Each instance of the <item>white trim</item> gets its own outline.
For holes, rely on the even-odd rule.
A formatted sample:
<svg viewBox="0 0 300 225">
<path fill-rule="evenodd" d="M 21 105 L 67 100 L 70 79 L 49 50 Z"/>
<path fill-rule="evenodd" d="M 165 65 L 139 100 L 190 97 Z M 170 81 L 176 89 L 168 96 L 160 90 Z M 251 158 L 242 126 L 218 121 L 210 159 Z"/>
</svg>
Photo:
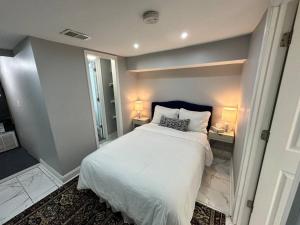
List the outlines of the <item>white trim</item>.
<svg viewBox="0 0 300 225">
<path fill-rule="evenodd" d="M 252 112 L 248 123 L 246 127 L 246 131 L 244 145 L 243 147 L 244 151 L 242 158 L 240 171 L 238 177 L 235 198 L 236 196 L 233 217 L 233 223 L 238 224 L 242 216 L 241 210 L 244 208 L 243 199 L 247 193 L 246 194 L 245 188 L 245 184 L 248 179 L 249 172 L 248 168 L 252 162 L 250 163 L 251 156 L 251 152 L 250 150 L 253 139 L 255 132 L 260 132 L 260 130 L 257 130 L 259 124 L 256 123 L 259 107 L 261 105 L 262 89 L 259 92 L 259 87 L 263 86 L 266 73 L 262 73 L 262 67 L 266 67 L 268 63 L 269 56 L 269 52 L 271 47 L 277 20 L 278 8 L 273 6 L 267 13 L 267 18 L 262 47 L 259 57 L 258 74 L 255 82 L 254 89 L 255 94 L 251 100 Z M 271 30 L 272 28 L 273 34 L 269 35 Z"/>
<path fill-rule="evenodd" d="M 40 167 L 46 175 L 48 175 L 54 182 L 56 184 L 59 186 L 62 186 L 64 182 L 63 181 L 63 176 L 58 172 L 46 163 L 44 160 L 40 159 L 40 163 L 41 163 Z"/>
<path fill-rule="evenodd" d="M 234 190 L 234 173 L 233 164 L 233 160 L 231 157 L 231 161 L 230 164 L 231 162 L 230 178 L 230 202 L 229 215 L 231 216 L 233 215 L 234 205 L 234 198 L 235 200 L 234 192 L 235 188 Z"/>
<path fill-rule="evenodd" d="M 86 68 L 86 72 L 88 84 L 89 93 L 91 108 L 94 127 L 95 137 L 97 147 L 98 149 L 100 145 L 98 135 L 96 119 L 95 110 L 93 102 L 93 97 L 91 81 L 89 75 L 89 66 L 87 56 L 88 53 L 85 50 L 84 53 L 84 57 Z"/>
<path fill-rule="evenodd" d="M 117 130 L 118 136 L 122 136 L 123 134 L 123 125 L 121 101 L 120 83 L 119 78 L 118 64 L 117 57 L 114 57 L 116 58 L 112 60 L 112 69 L 116 69 L 112 71 L 113 81 L 114 84 L 118 84 L 113 86 L 114 90 L 115 102 L 116 109 L 117 123 Z"/>
<path fill-rule="evenodd" d="M 255 82 L 254 91 L 255 95 L 251 101 L 252 110 L 247 127 L 243 156 L 235 195 L 236 196 L 233 217 L 234 224 L 242 225 L 247 224 L 247 215 L 250 215 L 250 209 L 246 208 L 245 202 L 249 199 L 252 200 L 254 196 L 260 169 L 262 162 L 265 146 L 265 142 L 260 139 L 260 132 L 264 129 L 269 129 L 274 104 L 281 75 L 281 70 L 277 67 L 282 65 L 284 61 L 284 57 L 282 57 L 282 52 L 285 48 L 278 48 L 282 33 L 284 33 L 286 28 L 283 24 L 286 5 L 278 7 L 271 7 L 268 11 L 266 24 L 261 52 L 259 58 L 258 74 L 257 79 Z"/>
<path fill-rule="evenodd" d="M 289 213 L 299 182 L 299 168 L 299 164 L 298 155 L 295 159 L 285 151 L 290 151 L 291 155 L 293 151 L 289 145 L 289 138 L 294 132 L 293 128 L 296 124 L 294 115 L 293 117 L 290 126 L 288 131 L 290 135 L 282 137 L 282 141 L 287 142 L 276 150 L 276 140 L 274 143 L 274 137 L 271 132 L 270 141 L 266 149 L 266 157 L 265 158 L 254 204 L 254 208 L 250 222 L 252 224 L 286 224 Z M 290 66 L 294 63 L 296 69 L 297 65 L 292 59 L 291 55 L 296 52 L 294 44 L 297 43 L 297 37 L 295 33 L 290 46 L 288 54 L 286 57 L 286 63 L 283 72 L 283 81 L 278 94 L 279 100 L 283 100 L 281 97 L 285 96 L 284 103 L 288 106 L 293 106 L 296 115 L 297 107 L 296 98 L 289 102 L 289 97 L 294 95 L 293 90 L 283 90 L 288 87 L 284 85 L 287 80 L 292 81 L 292 79 L 296 70 L 290 70 Z M 294 2 L 288 1 L 281 5 L 280 11 L 284 12 L 286 19 L 279 19 L 278 21 L 285 24 L 282 33 L 288 32 L 292 30 L 294 26 L 296 32 L 298 27 L 297 23 L 300 15 L 299 12 L 299 0 L 292 1 Z M 259 205 L 266 201 L 261 201 L 262 197 L 264 197 L 264 188 L 260 187 L 262 182 L 268 183 L 268 178 L 271 176 L 276 185 L 271 194 L 265 198 L 268 199 L 266 206 L 268 210 L 261 212 Z M 276 106 L 274 113 L 274 123 L 278 124 L 279 123 L 283 124 L 285 122 L 282 115 L 291 109 L 286 108 L 282 109 L 280 105 L 283 103 L 279 101 Z M 274 160 L 280 161 L 279 153 L 285 160 L 280 168 L 276 165 L 272 165 L 273 160 L 269 158 L 273 156 L 272 152 L 276 155 Z M 289 164 L 285 157 L 288 154 L 289 159 L 296 160 Z M 275 174 L 270 174 L 273 169 L 278 172 Z M 281 120 L 278 122 L 278 114 L 281 114 Z M 293 20 L 297 10 L 296 21 Z M 267 166 L 269 174 L 265 174 Z M 274 223 L 274 213 L 277 215 Z M 272 124 L 271 131 L 274 127 Z M 276 136 L 280 136 L 279 132 Z M 275 148 L 271 150 L 271 146 Z M 288 80 L 285 76 L 289 77 Z M 278 113 L 279 110 L 282 113 Z"/>
<path fill-rule="evenodd" d="M 225 61 L 213 62 L 198 64 L 188 65 L 171 67 L 157 68 L 140 69 L 136 69 L 128 70 L 128 71 L 137 73 L 142 72 L 157 71 L 168 70 L 181 69 L 194 68 L 205 67 L 223 65 L 240 64 L 241 64 L 245 63 L 247 59 L 242 59 L 238 60 L 231 60 Z"/>
<path fill-rule="evenodd" d="M 116 117 L 118 137 L 123 135 L 123 127 L 122 110 L 121 97 L 118 66 L 118 60 L 116 56 L 89 50 L 84 50 L 85 61 L 86 65 L 86 70 L 88 81 L 89 86 L 90 100 L 92 108 L 93 119 L 97 146 L 98 148 L 100 145 L 98 138 L 98 133 L 97 129 L 95 111 L 93 106 L 93 102 L 91 90 L 91 83 L 90 78 L 88 74 L 88 64 L 87 55 L 90 54 L 97 56 L 100 58 L 107 59 L 111 60 L 112 66 L 112 75 L 114 86 L 113 84 L 115 100 L 116 113 L 117 119 Z"/>
<path fill-rule="evenodd" d="M 69 172 L 63 176 L 63 182 L 66 183 L 74 178 L 79 175 L 80 171 L 80 166 L 77 167 Z"/>
<path fill-rule="evenodd" d="M 43 171 L 47 175 L 59 186 L 61 186 L 69 181 L 75 177 L 79 175 L 80 170 L 80 166 L 77 167 L 66 174 L 64 175 L 62 175 L 49 165 L 44 161 L 45 160 L 40 159 L 40 163 L 41 163 L 39 166 Z"/>
</svg>

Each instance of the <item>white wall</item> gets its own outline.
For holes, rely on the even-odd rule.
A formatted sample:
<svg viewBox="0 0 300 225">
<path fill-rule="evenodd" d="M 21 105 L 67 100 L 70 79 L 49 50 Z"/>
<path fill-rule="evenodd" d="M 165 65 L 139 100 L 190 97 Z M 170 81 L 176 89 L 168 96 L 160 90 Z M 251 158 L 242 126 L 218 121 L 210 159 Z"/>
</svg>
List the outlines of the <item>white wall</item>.
<svg viewBox="0 0 300 225">
<path fill-rule="evenodd" d="M 137 84 L 138 96 L 140 99 L 145 101 L 145 109 L 143 113 L 149 115 L 150 113 L 151 101 L 157 101 L 182 100 L 194 103 L 210 105 L 214 107 L 213 123 L 218 120 L 223 106 L 233 106 L 237 107 L 240 99 L 240 82 L 242 66 L 240 63 L 236 65 L 217 66 L 183 69 L 158 71 L 139 73 L 137 75 Z"/>
<path fill-rule="evenodd" d="M 80 165 L 82 159 L 97 148 L 90 100 L 83 49 L 81 48 L 35 38 L 30 38 L 31 42 L 43 93 L 53 134 L 61 168 L 63 175 Z"/>
<path fill-rule="evenodd" d="M 239 104 L 238 119 L 235 140 L 235 145 L 233 157 L 234 175 L 235 188 L 236 186 L 241 166 L 241 162 L 243 154 L 244 146 L 247 134 L 247 131 L 251 113 L 252 107 L 251 103 L 254 96 L 254 86 L 257 79 L 258 70 L 258 61 L 261 50 L 263 37 L 266 24 L 266 14 L 256 28 L 251 37 L 248 59 L 245 64 L 243 69 L 241 81 L 241 99 Z"/>
<path fill-rule="evenodd" d="M 27 39 L 20 43 L 16 50 L 16 54 L 14 58 L 10 57 L 1 57 L 1 63 L 0 67 L 1 71 L 1 81 L 6 94 L 9 107 L 15 123 L 17 133 L 19 137 L 20 143 L 32 155 L 38 160 L 41 158 L 52 167 L 62 172 L 59 165 L 57 153 L 45 103 L 39 79 L 30 41 Z"/>
</svg>

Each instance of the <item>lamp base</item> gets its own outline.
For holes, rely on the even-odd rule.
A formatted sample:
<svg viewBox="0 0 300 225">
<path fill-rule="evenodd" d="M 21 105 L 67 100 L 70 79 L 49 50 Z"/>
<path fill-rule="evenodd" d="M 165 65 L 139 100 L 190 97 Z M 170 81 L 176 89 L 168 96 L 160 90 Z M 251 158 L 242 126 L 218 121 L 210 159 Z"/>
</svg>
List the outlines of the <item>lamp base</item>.
<svg viewBox="0 0 300 225">
<path fill-rule="evenodd" d="M 224 125 L 224 130 L 225 132 L 229 132 L 229 125 L 230 124 L 226 123 Z"/>
</svg>

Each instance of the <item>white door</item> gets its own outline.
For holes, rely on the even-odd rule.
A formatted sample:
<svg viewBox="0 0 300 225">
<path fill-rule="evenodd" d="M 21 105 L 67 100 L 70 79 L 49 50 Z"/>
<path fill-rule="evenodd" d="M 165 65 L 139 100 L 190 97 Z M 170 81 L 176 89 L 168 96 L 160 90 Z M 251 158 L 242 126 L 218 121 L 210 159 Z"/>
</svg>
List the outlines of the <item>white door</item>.
<svg viewBox="0 0 300 225">
<path fill-rule="evenodd" d="M 269 141 L 267 145 L 260 177 L 254 202 L 254 206 L 250 221 L 250 225 L 274 225 L 285 224 L 291 203 L 289 199 L 294 187 L 296 179 L 295 178 L 300 159 L 300 65 L 300 15 L 298 15 L 295 22 L 293 38 L 289 50 L 285 67 L 283 73 L 282 80 L 274 113 Z"/>
</svg>

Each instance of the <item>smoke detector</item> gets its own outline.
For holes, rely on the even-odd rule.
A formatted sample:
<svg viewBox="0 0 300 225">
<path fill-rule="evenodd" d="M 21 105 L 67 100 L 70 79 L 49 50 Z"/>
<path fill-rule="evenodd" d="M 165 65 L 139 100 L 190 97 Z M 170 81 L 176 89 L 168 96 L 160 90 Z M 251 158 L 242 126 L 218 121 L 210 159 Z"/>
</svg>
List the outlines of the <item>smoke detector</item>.
<svg viewBox="0 0 300 225">
<path fill-rule="evenodd" d="M 86 34 L 73 30 L 69 29 L 66 29 L 62 31 L 59 33 L 70 37 L 75 38 L 82 40 L 87 40 L 91 38 Z"/>
<path fill-rule="evenodd" d="M 147 24 L 156 24 L 159 20 L 159 12 L 151 10 L 147 11 L 146 10 L 143 14 L 143 21 Z"/>
</svg>

